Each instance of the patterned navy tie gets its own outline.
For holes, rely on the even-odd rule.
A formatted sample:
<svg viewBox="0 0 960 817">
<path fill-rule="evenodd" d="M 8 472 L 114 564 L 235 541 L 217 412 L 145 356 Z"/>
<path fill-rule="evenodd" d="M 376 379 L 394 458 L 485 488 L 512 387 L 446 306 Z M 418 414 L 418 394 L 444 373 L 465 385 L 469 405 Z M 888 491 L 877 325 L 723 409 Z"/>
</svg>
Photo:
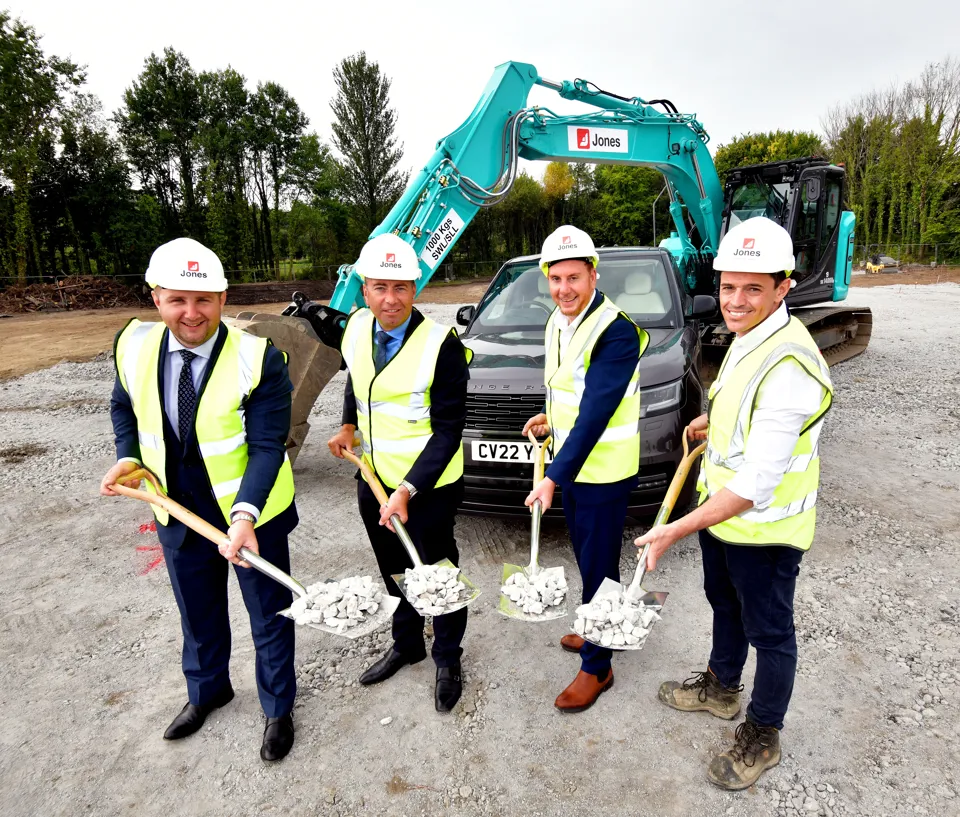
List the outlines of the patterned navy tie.
<svg viewBox="0 0 960 817">
<path fill-rule="evenodd" d="M 185 349 L 180 349 L 180 353 L 183 363 L 179 378 L 178 391 L 178 418 L 179 436 L 181 443 L 186 440 L 192 426 L 196 402 L 196 393 L 192 373 L 192 362 L 198 355 Z"/>
<path fill-rule="evenodd" d="M 388 361 L 387 354 L 387 345 L 390 335 L 383 330 L 376 332 L 375 341 L 375 358 L 374 360 L 376 373 L 379 373 L 385 366 Z"/>
</svg>

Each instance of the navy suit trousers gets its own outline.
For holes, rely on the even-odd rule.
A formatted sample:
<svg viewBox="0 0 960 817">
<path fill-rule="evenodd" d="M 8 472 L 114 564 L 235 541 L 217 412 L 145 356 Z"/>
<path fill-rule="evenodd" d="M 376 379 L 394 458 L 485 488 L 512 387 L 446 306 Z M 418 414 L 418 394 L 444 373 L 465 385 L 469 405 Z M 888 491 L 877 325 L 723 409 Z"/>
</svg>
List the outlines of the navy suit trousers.
<svg viewBox="0 0 960 817">
<path fill-rule="evenodd" d="M 362 478 L 358 483 L 358 497 L 360 512 L 381 571 L 382 578 L 389 593 L 402 599 L 393 617 L 392 633 L 397 651 L 415 659 L 425 657 L 424 632 L 424 618 L 404 599 L 391 574 L 401 574 L 413 565 L 397 535 L 380 525 L 380 504 Z M 409 518 L 405 526 L 425 565 L 447 558 L 457 565 L 459 558 L 454 531 L 456 512 L 463 496 L 463 484 L 463 480 L 419 494 L 408 503 Z M 459 662 L 462 652 L 461 644 L 467 624 L 467 608 L 433 618 L 434 639 L 432 657 L 438 667 L 450 667 Z"/>
<path fill-rule="evenodd" d="M 231 643 L 227 598 L 228 570 L 231 564 L 220 555 L 215 545 L 188 529 L 180 548 L 164 547 L 164 554 L 173 589 L 180 612 L 183 637 L 182 669 L 187 681 L 189 702 L 195 705 L 205 705 L 230 683 L 229 666 Z M 249 615 L 256 652 L 256 677 L 261 705 L 266 717 L 280 717 L 292 711 L 296 690 L 294 663 L 295 637 L 293 620 L 275 614 L 291 604 L 292 594 L 288 589 L 252 568 L 235 567 L 244 603 Z M 259 554 L 288 574 L 290 565 L 287 534 L 258 536 Z"/>
<path fill-rule="evenodd" d="M 604 501 L 584 501 L 584 492 L 588 499 L 595 499 L 596 491 L 578 492 L 578 486 L 574 483 L 563 490 L 563 507 L 583 585 L 582 602 L 590 602 L 605 577 L 620 581 L 620 558 L 629 493 L 629 489 L 616 491 Z M 604 675 L 611 666 L 612 651 L 586 641 L 580 652 L 583 671 L 596 675 Z"/>
<path fill-rule="evenodd" d="M 750 644 L 755 648 L 757 655 L 756 674 L 747 716 L 757 724 L 781 729 L 793 690 L 797 661 L 797 652 L 793 608 L 795 587 L 803 552 L 787 546 L 745 546 L 728 544 L 717 539 L 706 530 L 699 532 L 703 563 L 705 592 L 713 611 L 713 641 L 709 667 L 725 687 L 738 687 Z"/>
</svg>

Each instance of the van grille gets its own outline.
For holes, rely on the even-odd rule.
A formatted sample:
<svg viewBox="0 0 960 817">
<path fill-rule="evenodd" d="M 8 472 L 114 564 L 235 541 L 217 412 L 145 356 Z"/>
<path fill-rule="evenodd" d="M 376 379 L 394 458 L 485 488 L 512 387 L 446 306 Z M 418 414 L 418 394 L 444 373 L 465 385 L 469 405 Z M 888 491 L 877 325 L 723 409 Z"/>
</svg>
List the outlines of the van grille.
<svg viewBox="0 0 960 817">
<path fill-rule="evenodd" d="M 515 395 L 467 394 L 467 403 L 466 428 L 482 430 L 521 432 L 524 424 L 531 417 L 544 410 L 545 400 L 544 395 Z"/>
</svg>

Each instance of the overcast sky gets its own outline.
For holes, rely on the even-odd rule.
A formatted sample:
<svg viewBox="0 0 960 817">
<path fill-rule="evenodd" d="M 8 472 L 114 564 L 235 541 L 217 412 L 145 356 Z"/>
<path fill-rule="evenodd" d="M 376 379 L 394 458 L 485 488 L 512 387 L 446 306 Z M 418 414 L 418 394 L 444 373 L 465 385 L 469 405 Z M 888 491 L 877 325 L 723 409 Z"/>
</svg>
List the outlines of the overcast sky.
<svg viewBox="0 0 960 817">
<path fill-rule="evenodd" d="M 821 117 L 832 106 L 866 91 L 917 77 L 926 63 L 960 53 L 960 4 L 952 0 L 842 0 L 780 3 L 737 0 L 686 0 L 630 3 L 605 0 L 537 2 L 366 2 L 362 0 L 223 2 L 172 0 L 151 3 L 109 0 L 12 0 L 8 10 L 37 29 L 47 54 L 67 56 L 88 68 L 88 90 L 98 95 L 109 113 L 117 109 L 148 55 L 170 45 L 186 55 L 196 72 L 233 66 L 254 88 L 258 81 L 275 81 L 290 91 L 325 142 L 330 140 L 332 69 L 342 58 L 362 50 L 393 80 L 392 95 L 406 167 L 420 169 L 437 141 L 466 119 L 496 65 L 509 60 L 532 63 L 544 77 L 555 80 L 584 78 L 621 95 L 671 99 L 683 113 L 696 113 L 711 136 L 711 150 L 743 133 L 778 129 L 820 130 Z M 585 110 L 537 87 L 529 99 L 564 114 Z"/>
</svg>

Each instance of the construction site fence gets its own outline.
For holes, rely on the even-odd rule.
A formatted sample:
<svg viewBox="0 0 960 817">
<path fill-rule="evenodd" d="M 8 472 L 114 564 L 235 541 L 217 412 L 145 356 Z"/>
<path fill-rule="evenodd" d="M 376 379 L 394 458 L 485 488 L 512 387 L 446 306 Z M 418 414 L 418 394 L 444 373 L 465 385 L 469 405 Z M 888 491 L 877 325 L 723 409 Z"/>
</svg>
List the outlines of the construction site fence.
<svg viewBox="0 0 960 817">
<path fill-rule="evenodd" d="M 867 261 L 877 256 L 886 256 L 894 261 L 896 266 L 911 266 L 934 267 L 946 265 L 953 266 L 960 265 L 960 260 L 951 253 L 952 245 L 941 244 L 888 243 L 890 244 L 867 244 L 855 245 L 853 263 L 855 268 L 864 269 Z"/>
</svg>

